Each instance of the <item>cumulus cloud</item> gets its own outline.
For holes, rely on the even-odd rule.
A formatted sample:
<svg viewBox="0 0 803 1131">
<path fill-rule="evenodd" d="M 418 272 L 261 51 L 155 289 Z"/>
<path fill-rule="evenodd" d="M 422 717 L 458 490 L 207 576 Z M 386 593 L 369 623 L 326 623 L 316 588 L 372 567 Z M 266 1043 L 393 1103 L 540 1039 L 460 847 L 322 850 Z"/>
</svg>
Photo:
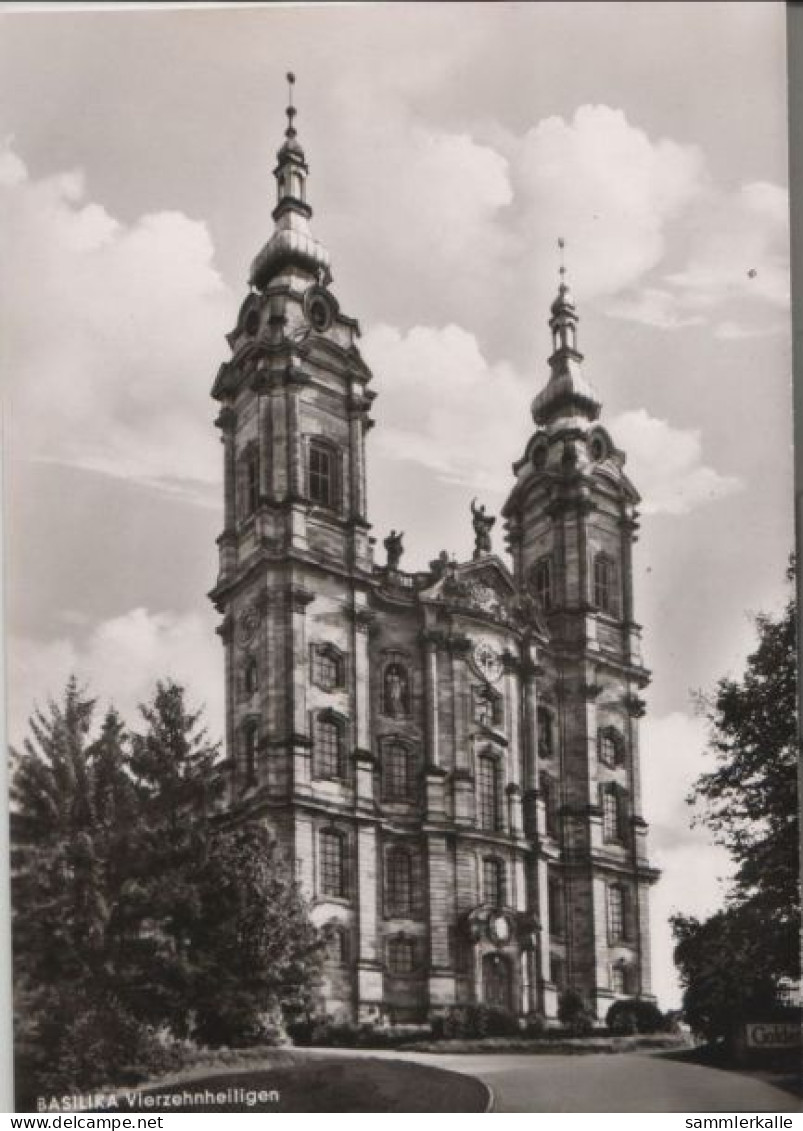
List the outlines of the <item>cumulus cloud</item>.
<svg viewBox="0 0 803 1131">
<path fill-rule="evenodd" d="M 627 452 L 628 466 L 643 498 L 643 511 L 648 514 L 683 515 L 700 506 L 728 496 L 742 489 L 743 485 L 738 477 L 723 475 L 703 462 L 701 432 L 675 428 L 667 422 L 651 416 L 643 408 L 621 414 L 611 422 L 611 429 L 618 445 Z"/>
<path fill-rule="evenodd" d="M 777 185 L 754 181 L 728 194 L 711 187 L 695 201 L 677 238 L 686 264 L 681 269 L 664 273 L 661 287 L 634 288 L 609 305 L 607 314 L 666 329 L 715 320 L 714 336 L 722 340 L 763 336 L 785 329 L 777 315 L 789 309 L 789 259 L 788 192 Z"/>
<path fill-rule="evenodd" d="M 376 455 L 420 464 L 446 481 L 477 489 L 504 491 L 512 485 L 510 463 L 519 456 L 533 428 L 529 408 L 533 387 L 506 362 L 492 363 L 483 355 L 476 338 L 462 327 L 451 325 L 441 328 L 417 326 L 405 333 L 389 326 L 377 326 L 366 334 L 363 351 L 381 380 L 381 396 L 377 403 Z M 733 493 L 741 487 L 739 479 L 721 474 L 704 463 L 699 431 L 678 429 L 641 409 L 621 414 L 610 423 L 616 442 L 628 452 L 629 468 L 643 496 L 645 513 L 679 515 Z"/>
<path fill-rule="evenodd" d="M 676 295 L 664 289 L 653 287 L 645 287 L 638 292 L 611 302 L 605 311 L 609 316 L 635 322 L 661 329 L 673 330 L 703 323 L 705 321 L 701 315 L 684 315 L 679 308 Z"/>
<path fill-rule="evenodd" d="M 514 162 L 514 182 L 525 211 L 521 222 L 537 233 L 543 255 L 559 234 L 568 239 L 571 275 L 586 298 L 615 294 L 637 281 L 659 263 L 666 249 L 666 227 L 702 190 L 705 180 L 704 160 L 698 148 L 666 139 L 653 139 L 629 121 L 624 112 L 604 105 L 579 106 L 571 120 L 553 116 L 543 120 L 520 140 Z M 544 259 L 535 255 L 537 270 L 543 275 Z"/>
<path fill-rule="evenodd" d="M 112 700 L 130 723 L 138 722 L 137 704 L 150 698 L 157 679 L 172 678 L 186 686 L 191 702 L 205 705 L 211 736 L 219 736 L 223 728 L 223 650 L 214 632 L 212 614 L 155 612 L 139 607 L 98 624 L 83 639 L 78 632 L 47 640 L 12 638 L 9 645 L 9 732 L 11 741 L 19 743 L 35 701 L 42 705 L 49 697 L 58 698 L 69 676 L 74 673 L 97 698 L 101 707 Z"/>
<path fill-rule="evenodd" d="M 375 443 L 378 456 L 419 463 L 447 481 L 460 483 L 472 488 L 505 490 L 512 482 L 510 463 L 519 455 L 532 428 L 528 401 L 532 393 L 507 362 L 492 364 L 484 356 L 474 335 L 454 324 L 441 328 L 417 326 L 406 333 L 382 324 L 367 333 L 363 346 L 365 355 L 382 380 L 382 391 L 376 407 L 379 424 Z"/>
<path fill-rule="evenodd" d="M 77 170 L 34 181 L 8 143 L 0 151 L 0 245 L 3 249 L 2 322 L 6 403 L 14 419 L 13 445 L 28 458 L 60 461 L 165 485 L 215 482 L 219 474 L 219 455 L 210 423 L 208 392 L 231 315 L 231 297 L 214 267 L 212 244 L 205 225 L 174 211 L 147 215 L 125 225 L 88 197 L 84 176 Z"/>
<path fill-rule="evenodd" d="M 788 230 L 788 193 L 779 186 L 764 182 L 755 182 L 742 186 L 733 194 L 718 194 L 710 202 L 711 207 L 695 226 L 693 252 L 685 269 L 667 276 L 667 281 L 676 287 L 681 301 L 690 308 L 706 310 L 736 299 L 760 300 L 776 307 L 786 308 L 789 303 Z"/>
</svg>

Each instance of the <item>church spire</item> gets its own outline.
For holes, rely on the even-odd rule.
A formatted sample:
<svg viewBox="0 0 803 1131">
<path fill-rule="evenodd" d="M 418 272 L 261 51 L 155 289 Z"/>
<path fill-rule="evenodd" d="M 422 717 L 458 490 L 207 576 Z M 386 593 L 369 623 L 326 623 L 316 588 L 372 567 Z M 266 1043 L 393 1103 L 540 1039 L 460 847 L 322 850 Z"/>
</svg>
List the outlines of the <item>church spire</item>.
<svg viewBox="0 0 803 1131">
<path fill-rule="evenodd" d="M 283 143 L 277 153 L 277 164 L 274 172 L 277 188 L 277 202 L 272 214 L 275 225 L 273 234 L 251 265 L 250 284 L 261 291 L 276 276 L 286 270 L 294 268 L 325 283 L 331 282 L 328 251 L 312 236 L 309 223 L 313 211 L 306 199 L 306 183 L 309 170 L 303 149 L 298 139 L 295 123 L 297 111 L 292 98 L 296 75 L 289 71 L 287 77 L 288 87 L 287 124 Z"/>
<path fill-rule="evenodd" d="M 552 334 L 553 352 L 549 360 L 551 373 L 548 383 L 535 397 L 532 407 L 533 417 L 537 425 L 546 425 L 559 418 L 580 416 L 590 420 L 597 419 L 602 406 L 594 387 L 582 376 L 581 367 L 583 357 L 577 347 L 579 317 L 570 285 L 566 282 L 565 241 L 561 236 L 558 241 L 560 256 L 560 282 L 557 295 L 551 306 L 549 324 Z"/>
</svg>

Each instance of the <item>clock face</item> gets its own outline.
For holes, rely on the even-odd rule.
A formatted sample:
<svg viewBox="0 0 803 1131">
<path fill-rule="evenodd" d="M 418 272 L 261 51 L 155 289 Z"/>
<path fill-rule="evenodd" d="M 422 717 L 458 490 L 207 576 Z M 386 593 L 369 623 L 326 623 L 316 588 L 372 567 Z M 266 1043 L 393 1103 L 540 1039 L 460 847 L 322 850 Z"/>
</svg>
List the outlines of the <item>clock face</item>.
<svg viewBox="0 0 803 1131">
<path fill-rule="evenodd" d="M 474 662 L 481 675 L 489 682 L 495 682 L 500 678 L 503 669 L 501 657 L 494 647 L 487 640 L 481 640 L 474 646 L 473 655 Z"/>
</svg>

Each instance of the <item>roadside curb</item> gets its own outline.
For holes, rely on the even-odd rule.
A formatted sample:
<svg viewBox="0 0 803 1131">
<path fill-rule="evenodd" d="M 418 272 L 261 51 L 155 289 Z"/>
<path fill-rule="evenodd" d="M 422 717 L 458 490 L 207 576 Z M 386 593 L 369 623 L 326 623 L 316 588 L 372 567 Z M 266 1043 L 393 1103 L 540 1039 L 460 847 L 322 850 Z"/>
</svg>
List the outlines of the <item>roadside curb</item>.
<svg viewBox="0 0 803 1131">
<path fill-rule="evenodd" d="M 483 1113 L 483 1114 L 492 1113 L 495 1105 L 495 1095 L 492 1087 L 484 1081 L 480 1081 L 485 1087 L 488 1093 L 488 1098 L 487 1105 Z"/>
</svg>

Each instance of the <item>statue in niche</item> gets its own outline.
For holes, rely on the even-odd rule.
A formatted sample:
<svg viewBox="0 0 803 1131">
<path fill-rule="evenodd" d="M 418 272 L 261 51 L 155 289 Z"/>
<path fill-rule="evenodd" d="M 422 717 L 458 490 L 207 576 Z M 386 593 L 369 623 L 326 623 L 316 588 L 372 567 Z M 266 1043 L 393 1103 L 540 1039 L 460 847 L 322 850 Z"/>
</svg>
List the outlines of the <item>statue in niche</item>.
<svg viewBox="0 0 803 1131">
<path fill-rule="evenodd" d="M 471 505 L 471 511 L 475 536 L 475 548 L 473 558 L 477 558 L 492 551 L 490 532 L 496 521 L 496 517 L 487 514 L 484 505 L 477 507 L 475 498 Z"/>
<path fill-rule="evenodd" d="M 395 662 L 388 665 L 385 672 L 384 681 L 384 691 L 385 713 L 394 718 L 401 718 L 409 715 L 409 685 L 407 671 L 403 665 Z"/>
<path fill-rule="evenodd" d="M 387 553 L 387 568 L 390 570 L 398 570 L 403 551 L 403 532 L 397 532 L 392 529 L 390 533 L 383 543 Z"/>
</svg>

